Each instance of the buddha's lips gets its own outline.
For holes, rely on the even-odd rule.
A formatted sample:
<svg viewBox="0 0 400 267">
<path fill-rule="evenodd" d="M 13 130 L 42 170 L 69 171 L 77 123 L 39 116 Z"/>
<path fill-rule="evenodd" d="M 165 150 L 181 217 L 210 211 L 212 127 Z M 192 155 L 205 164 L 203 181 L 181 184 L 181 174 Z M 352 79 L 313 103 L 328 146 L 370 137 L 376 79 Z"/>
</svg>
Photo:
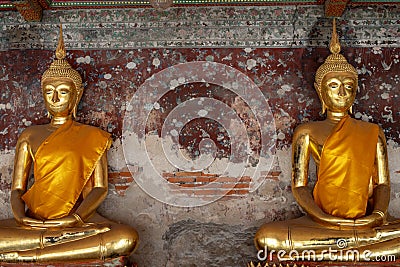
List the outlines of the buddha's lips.
<svg viewBox="0 0 400 267">
<path fill-rule="evenodd" d="M 350 99 L 348 98 L 338 98 L 334 100 L 337 101 L 339 103 L 344 104 L 350 101 L 347 101 Z"/>
<path fill-rule="evenodd" d="M 54 105 L 48 105 L 52 108 L 56 108 L 57 109 L 62 108 L 66 105 L 56 105 L 58 106 Z"/>
</svg>

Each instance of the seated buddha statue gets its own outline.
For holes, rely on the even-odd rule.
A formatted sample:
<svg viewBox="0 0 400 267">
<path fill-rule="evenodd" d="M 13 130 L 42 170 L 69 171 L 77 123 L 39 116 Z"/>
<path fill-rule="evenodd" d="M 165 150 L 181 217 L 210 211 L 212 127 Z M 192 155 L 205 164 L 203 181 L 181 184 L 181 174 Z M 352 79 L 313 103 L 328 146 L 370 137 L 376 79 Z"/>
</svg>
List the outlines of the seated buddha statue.
<svg viewBox="0 0 400 267">
<path fill-rule="evenodd" d="M 108 190 L 107 151 L 111 144 L 110 134 L 97 128 L 74 121 L 78 104 L 83 92 L 82 79 L 78 72 L 72 68 L 65 58 L 66 54 L 61 29 L 60 36 L 55 59 L 49 68 L 44 73 L 41 79 L 41 86 L 46 108 L 51 119 L 50 124 L 31 126 L 24 130 L 19 137 L 16 147 L 11 196 L 11 204 L 14 218 L 0 221 L 0 262 L 68 262 L 97 259 L 102 260 L 113 257 L 130 255 L 138 245 L 138 234 L 133 228 L 108 220 L 95 211 L 105 198 Z M 34 181 L 28 182 L 32 164 Z"/>
<path fill-rule="evenodd" d="M 334 20 L 330 49 L 331 54 L 317 70 L 314 85 L 322 105 L 322 113 L 327 113 L 325 120 L 305 123 L 298 126 L 295 130 L 292 143 L 292 191 L 295 199 L 306 215 L 299 218 L 281 222 L 266 223 L 260 227 L 255 236 L 255 244 L 258 250 L 270 250 L 297 251 L 290 257 L 283 252 L 281 259 L 305 260 L 299 256 L 303 251 L 312 250 L 317 260 L 371 260 L 371 258 L 386 255 L 400 255 L 400 222 L 392 221 L 387 211 L 390 198 L 390 186 L 386 142 L 382 129 L 376 124 L 354 119 L 350 116 L 358 85 L 358 75 L 356 70 L 340 52 L 340 46 Z M 317 169 L 317 180 L 312 191 L 308 188 L 310 156 L 314 159 Z M 357 250 L 358 254 L 345 253 L 351 250 Z"/>
</svg>

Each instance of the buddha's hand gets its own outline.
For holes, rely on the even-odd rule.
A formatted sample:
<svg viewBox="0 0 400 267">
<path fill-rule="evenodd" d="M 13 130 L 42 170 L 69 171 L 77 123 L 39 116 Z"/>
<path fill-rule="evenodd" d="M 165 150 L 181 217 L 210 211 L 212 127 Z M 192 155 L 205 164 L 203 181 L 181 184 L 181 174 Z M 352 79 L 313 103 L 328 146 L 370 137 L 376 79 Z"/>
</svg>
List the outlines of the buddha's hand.
<svg viewBox="0 0 400 267">
<path fill-rule="evenodd" d="M 355 220 L 356 227 L 362 227 L 371 228 L 379 226 L 383 224 L 385 215 L 383 214 L 375 213 L 373 212 L 372 214 Z"/>
<path fill-rule="evenodd" d="M 341 229 L 349 228 L 353 228 L 355 223 L 353 219 L 349 219 L 333 216 L 324 212 L 321 211 L 319 215 L 318 213 L 319 216 L 316 216 L 312 217 L 314 221 L 315 221 L 323 225 L 337 227 Z"/>
<path fill-rule="evenodd" d="M 24 216 L 19 218 L 15 217 L 15 218 L 17 222 L 18 223 L 23 226 L 30 227 L 37 227 L 42 228 L 43 226 L 43 221 L 41 220 L 36 219 Z"/>
<path fill-rule="evenodd" d="M 43 223 L 45 228 L 60 228 L 73 227 L 78 225 L 81 223 L 76 217 L 72 215 L 68 215 L 68 216 L 61 218 L 57 219 L 53 219 L 45 220 Z"/>
<path fill-rule="evenodd" d="M 329 221 L 332 226 L 334 226 L 338 227 L 343 230 L 348 229 L 353 229 L 355 225 L 355 221 L 351 219 L 347 219 L 333 216 L 331 216 L 335 218 L 329 220 Z"/>
</svg>

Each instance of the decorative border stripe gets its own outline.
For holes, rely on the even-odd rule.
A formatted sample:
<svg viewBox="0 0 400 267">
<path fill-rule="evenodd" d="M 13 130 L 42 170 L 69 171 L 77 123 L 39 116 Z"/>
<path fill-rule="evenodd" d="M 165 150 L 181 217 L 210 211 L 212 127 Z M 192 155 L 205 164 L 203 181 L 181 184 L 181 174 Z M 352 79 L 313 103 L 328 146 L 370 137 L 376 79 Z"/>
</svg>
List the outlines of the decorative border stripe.
<svg viewBox="0 0 400 267">
<path fill-rule="evenodd" d="M 58 29 L 60 21 L 63 25 L 65 42 L 69 49 L 128 49 L 173 47 L 178 48 L 205 47 L 243 47 L 278 48 L 327 47 L 331 33 L 331 19 L 321 18 L 323 11 L 323 5 L 290 6 L 270 6 L 248 7 L 243 6 L 195 7 L 174 7 L 162 13 L 150 8 L 126 9 L 93 9 L 44 11 L 42 23 L 28 23 L 16 12 L 0 12 L 0 50 L 17 49 L 54 49 L 58 39 Z M 342 44 L 346 47 L 400 47 L 400 5 L 384 5 L 379 8 L 373 9 L 362 7 L 350 7 L 338 21 L 338 29 Z"/>
<path fill-rule="evenodd" d="M 134 1 L 74 1 L 69 0 L 57 1 L 43 0 L 45 3 L 44 9 L 54 9 L 52 10 L 62 9 L 79 8 L 77 9 L 92 8 L 116 8 L 127 7 L 132 8 L 151 7 L 148 1 L 132 0 Z M 205 5 L 209 6 L 218 5 L 240 5 L 253 4 L 262 6 L 263 5 L 299 5 L 303 4 L 310 5 L 320 5 L 322 4 L 320 0 L 174 0 L 174 5 L 177 6 Z M 360 5 L 366 4 L 370 5 L 379 4 L 400 4 L 400 0 L 352 0 L 349 5 Z M 0 11 L 16 10 L 11 0 L 2 0 L 0 3 Z"/>
</svg>

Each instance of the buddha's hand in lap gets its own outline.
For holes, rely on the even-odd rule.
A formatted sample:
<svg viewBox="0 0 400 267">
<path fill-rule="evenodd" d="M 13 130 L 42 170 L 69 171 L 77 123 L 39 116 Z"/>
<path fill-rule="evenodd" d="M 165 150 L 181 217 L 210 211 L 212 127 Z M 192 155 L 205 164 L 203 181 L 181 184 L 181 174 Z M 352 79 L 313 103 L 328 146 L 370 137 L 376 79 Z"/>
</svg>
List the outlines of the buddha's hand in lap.
<svg viewBox="0 0 400 267">
<path fill-rule="evenodd" d="M 81 225 L 81 224 L 74 216 L 70 215 L 69 216 L 63 217 L 64 218 L 45 220 L 43 223 L 44 227 L 49 228 L 59 228 L 72 227 Z"/>
<path fill-rule="evenodd" d="M 15 219 L 17 222 L 19 224 L 23 226 L 30 227 L 36 227 L 43 228 L 43 221 L 41 220 L 36 219 L 24 216 L 25 217 L 17 218 L 19 217 L 15 217 Z"/>
<path fill-rule="evenodd" d="M 355 223 L 353 219 L 347 219 L 339 217 L 334 216 L 326 213 L 322 211 L 320 211 L 317 215 L 319 216 L 313 216 L 310 214 L 312 219 L 320 224 L 332 227 L 345 228 L 353 228 Z"/>
<path fill-rule="evenodd" d="M 374 228 L 375 227 L 380 226 L 384 223 L 384 219 L 383 216 L 380 215 L 375 213 L 372 213 L 372 214 L 355 220 L 355 223 L 356 227 Z"/>
<path fill-rule="evenodd" d="M 70 215 L 65 217 L 57 219 L 41 220 L 36 219 L 28 217 L 23 217 L 16 221 L 23 226 L 38 228 L 64 228 L 69 227 L 80 226 L 81 224 L 74 216 Z"/>
<path fill-rule="evenodd" d="M 346 219 L 338 218 L 334 221 L 333 225 L 338 226 L 341 230 L 345 230 L 357 228 L 362 229 L 369 228 L 373 228 L 379 226 L 383 224 L 383 217 L 377 214 L 370 214 L 372 215 L 365 216 L 354 220 L 350 219 Z"/>
</svg>

